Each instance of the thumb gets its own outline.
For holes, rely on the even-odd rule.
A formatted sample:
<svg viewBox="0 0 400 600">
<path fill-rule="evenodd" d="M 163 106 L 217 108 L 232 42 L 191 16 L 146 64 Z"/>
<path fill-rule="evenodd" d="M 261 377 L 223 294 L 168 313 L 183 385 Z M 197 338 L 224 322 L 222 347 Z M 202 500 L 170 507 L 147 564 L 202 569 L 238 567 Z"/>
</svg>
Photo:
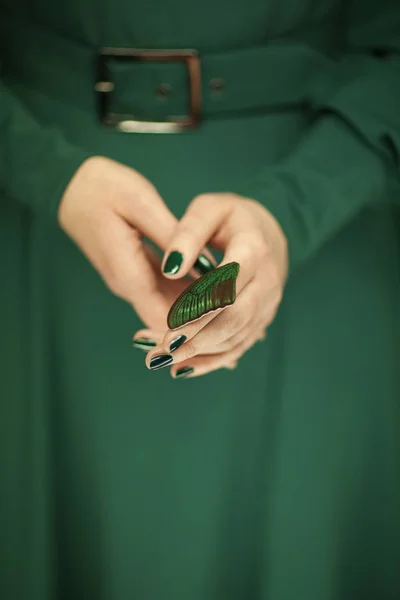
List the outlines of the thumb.
<svg viewBox="0 0 400 600">
<path fill-rule="evenodd" d="M 207 243 L 221 227 L 228 217 L 234 207 L 234 201 L 231 194 L 205 194 L 195 198 L 190 204 L 186 212 L 176 227 L 167 247 L 162 264 L 163 273 L 167 277 L 175 279 L 180 278 L 188 274 L 193 266 L 197 267 L 199 261 L 208 260 L 211 255 L 207 250 L 203 250 Z"/>
</svg>

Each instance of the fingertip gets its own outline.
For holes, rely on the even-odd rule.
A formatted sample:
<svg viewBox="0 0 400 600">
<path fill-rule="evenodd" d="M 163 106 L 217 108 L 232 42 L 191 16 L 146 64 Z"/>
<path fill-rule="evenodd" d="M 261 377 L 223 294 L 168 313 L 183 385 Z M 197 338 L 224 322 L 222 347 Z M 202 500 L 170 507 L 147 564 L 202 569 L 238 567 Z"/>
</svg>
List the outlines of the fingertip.
<svg viewBox="0 0 400 600">
<path fill-rule="evenodd" d="M 157 333 L 148 329 L 142 329 L 135 333 L 132 339 L 132 347 L 148 352 L 155 348 L 159 342 L 162 338 L 163 334 Z"/>
<path fill-rule="evenodd" d="M 171 370 L 171 375 L 173 379 L 184 379 L 190 377 L 194 372 L 194 368 L 188 365 L 182 367 L 175 370 Z"/>
<path fill-rule="evenodd" d="M 168 278 L 175 279 L 188 275 L 193 269 L 197 275 L 203 276 L 218 267 L 216 261 L 210 252 L 206 250 L 198 254 L 193 257 L 192 252 L 187 250 L 185 251 L 181 249 L 175 249 L 165 253 L 161 268 L 163 275 Z"/>
<path fill-rule="evenodd" d="M 133 342 L 136 338 L 141 337 L 145 337 L 154 339 L 154 335 L 153 331 L 147 328 L 142 328 L 144 329 L 137 330 L 133 336 L 132 337 Z"/>
<path fill-rule="evenodd" d="M 197 257 L 197 258 L 195 262 L 194 261 L 193 269 L 201 276 L 206 274 L 211 271 L 215 269 L 217 265 L 211 261 L 209 257 L 202 253 Z"/>
<path fill-rule="evenodd" d="M 182 276 L 183 271 L 182 267 L 184 260 L 183 253 L 178 250 L 173 250 L 165 254 L 162 265 L 162 270 L 163 274 L 167 277 L 174 277 L 178 274 L 178 277 Z"/>
<path fill-rule="evenodd" d="M 186 335 L 181 334 L 176 336 L 169 342 L 169 352 L 174 352 L 181 346 L 185 343 L 187 339 Z"/>
<path fill-rule="evenodd" d="M 152 348 L 156 347 L 157 343 L 154 339 L 149 338 L 145 337 L 135 337 L 132 343 L 132 347 L 142 350 L 146 352 L 150 351 Z"/>
<path fill-rule="evenodd" d="M 148 354 L 145 361 L 146 367 L 151 371 L 159 370 L 168 366 L 172 364 L 173 360 L 173 356 L 168 353 L 163 352 L 161 353 L 152 353 L 152 355 Z"/>
</svg>

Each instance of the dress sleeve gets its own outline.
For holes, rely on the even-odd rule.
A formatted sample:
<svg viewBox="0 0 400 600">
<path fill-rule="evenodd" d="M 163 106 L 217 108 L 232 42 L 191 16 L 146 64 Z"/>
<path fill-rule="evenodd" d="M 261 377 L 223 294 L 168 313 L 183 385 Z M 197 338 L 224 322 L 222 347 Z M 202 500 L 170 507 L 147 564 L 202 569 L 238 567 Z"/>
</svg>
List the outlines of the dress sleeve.
<svg viewBox="0 0 400 600">
<path fill-rule="evenodd" d="M 307 260 L 326 242 L 367 206 L 383 206 L 388 202 L 400 202 L 400 5 L 397 0 L 355 0 L 349 12 L 346 51 L 333 66 L 332 71 L 323 89 L 316 90 L 312 102 L 313 124 L 295 149 L 280 163 L 266 167 L 247 187 L 245 195 L 261 202 L 276 217 L 287 237 L 289 246 L 290 269 Z"/>
<path fill-rule="evenodd" d="M 35 211 L 47 212 L 56 217 L 59 202 L 67 185 L 78 168 L 89 155 L 85 151 L 70 144 L 56 128 L 43 127 L 0 79 L 0 190 L 15 201 L 25 204 Z"/>
</svg>

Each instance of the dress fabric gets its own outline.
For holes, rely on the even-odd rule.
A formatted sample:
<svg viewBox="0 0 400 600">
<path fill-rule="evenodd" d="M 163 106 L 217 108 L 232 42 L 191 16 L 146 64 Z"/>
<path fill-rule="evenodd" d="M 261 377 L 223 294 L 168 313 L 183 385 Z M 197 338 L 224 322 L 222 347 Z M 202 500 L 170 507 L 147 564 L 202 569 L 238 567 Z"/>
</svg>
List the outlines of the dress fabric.
<svg viewBox="0 0 400 600">
<path fill-rule="evenodd" d="M 400 597 L 400 501 L 399 304 L 400 6 L 396 0 L 250 0 L 186 2 L 179 0 L 69 0 L 61 4 L 45 0 L 0 0 L 1 79 L 0 84 L 0 366 L 0 598 L 16 600 L 395 600 Z M 233 191 L 257 199 L 278 218 L 289 240 L 290 273 L 283 301 L 266 341 L 247 352 L 234 372 L 222 370 L 201 378 L 173 381 L 166 369 L 149 373 L 142 354 L 131 347 L 131 336 L 142 325 L 130 306 L 112 295 L 88 261 L 60 229 L 55 216 L 64 190 L 79 165 L 90 155 L 104 155 L 134 168 L 153 181 L 170 208 L 179 218 L 193 197 L 203 192 Z M 235 77 L 218 91 L 203 82 L 206 115 L 197 129 L 181 134 L 151 135 L 122 133 L 99 122 L 93 85 L 96 51 L 105 46 L 142 48 L 195 48 L 201 56 L 235 53 L 264 47 L 281 68 L 256 68 L 250 59 L 237 77 L 259 82 L 262 105 L 257 107 L 234 95 Z M 185 66 L 134 65 L 138 79 L 129 76 L 130 64 L 114 69 L 120 84 L 114 101 L 160 119 L 184 91 Z M 300 102 L 285 70 L 292 64 L 304 66 L 304 97 Z M 170 99 L 156 96 L 161 73 L 177 80 Z M 224 101 L 237 107 L 224 111 Z"/>
</svg>

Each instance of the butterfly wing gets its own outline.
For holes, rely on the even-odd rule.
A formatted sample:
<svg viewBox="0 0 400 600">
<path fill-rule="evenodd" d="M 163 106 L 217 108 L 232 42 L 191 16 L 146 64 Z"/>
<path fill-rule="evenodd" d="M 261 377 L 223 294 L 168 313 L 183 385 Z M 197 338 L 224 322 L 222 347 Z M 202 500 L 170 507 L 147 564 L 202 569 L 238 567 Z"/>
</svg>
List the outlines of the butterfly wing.
<svg viewBox="0 0 400 600">
<path fill-rule="evenodd" d="M 169 329 L 175 329 L 189 322 L 197 319 L 211 311 L 233 304 L 236 298 L 236 281 L 239 270 L 239 263 L 232 262 L 215 269 L 195 281 L 186 288 L 177 299 L 172 306 L 169 312 L 167 320 Z"/>
</svg>

